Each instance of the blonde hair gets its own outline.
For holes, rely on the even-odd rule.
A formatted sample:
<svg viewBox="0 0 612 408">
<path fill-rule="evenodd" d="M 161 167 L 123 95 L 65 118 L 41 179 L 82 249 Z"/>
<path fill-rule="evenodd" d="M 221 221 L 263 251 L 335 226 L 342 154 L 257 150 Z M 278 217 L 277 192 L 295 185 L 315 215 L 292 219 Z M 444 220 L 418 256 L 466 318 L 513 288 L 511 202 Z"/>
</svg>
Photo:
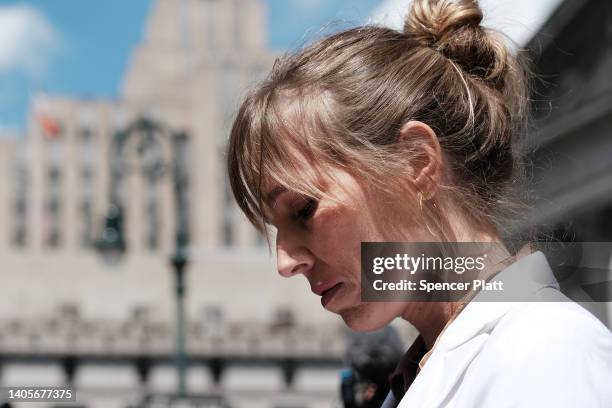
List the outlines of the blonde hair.
<svg viewBox="0 0 612 408">
<path fill-rule="evenodd" d="M 366 25 L 343 31 L 326 37 L 303 49 L 277 60 L 268 78 L 252 89 L 240 107 L 231 131 L 227 164 L 232 190 L 239 206 L 257 229 L 265 229 L 265 184 L 272 181 L 303 195 L 318 198 L 326 194 L 316 183 L 316 172 L 339 167 L 365 181 L 367 185 L 395 200 L 403 191 L 414 195 L 418 192 L 402 176 L 418 153 L 418 146 L 396 144 L 401 126 L 411 120 L 423 121 L 436 132 L 444 157 L 445 183 L 439 188 L 470 219 L 498 225 L 500 210 L 509 208 L 507 194 L 521 167 L 516 143 L 526 123 L 527 73 L 524 62 L 510 53 L 500 33 L 480 26 L 483 14 L 475 0 L 415 0 L 406 19 L 403 32 L 380 26 Z M 442 236 L 450 238 L 441 203 L 434 197 L 422 210 L 423 220 Z"/>
</svg>

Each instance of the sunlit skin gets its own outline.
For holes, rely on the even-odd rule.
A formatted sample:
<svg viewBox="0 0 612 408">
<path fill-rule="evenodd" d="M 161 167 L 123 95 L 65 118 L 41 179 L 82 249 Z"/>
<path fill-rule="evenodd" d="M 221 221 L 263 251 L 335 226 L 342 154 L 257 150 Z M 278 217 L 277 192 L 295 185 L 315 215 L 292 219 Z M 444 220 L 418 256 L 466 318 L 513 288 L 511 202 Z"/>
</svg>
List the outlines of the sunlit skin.
<svg viewBox="0 0 612 408">
<path fill-rule="evenodd" d="M 276 228 L 276 248 L 278 273 L 285 278 L 300 274 L 306 278 L 312 292 L 321 297 L 322 304 L 326 310 L 340 315 L 349 327 L 358 331 L 369 331 L 381 328 L 400 316 L 414 325 L 424 338 L 427 345 L 431 347 L 458 304 L 435 302 L 422 303 L 412 302 L 361 302 L 361 285 L 360 245 L 362 241 L 379 242 L 390 240 L 379 221 L 382 214 L 389 221 L 403 226 L 402 240 L 406 242 L 424 242 L 436 240 L 426 228 L 414 222 L 408 222 L 406 217 L 394 203 L 383 202 L 370 194 L 368 189 L 357 178 L 337 168 L 330 171 L 329 176 L 321 175 L 319 181 L 322 188 L 339 202 L 324 198 L 317 201 L 305 198 L 297 193 L 272 184 L 267 187 L 269 204 L 268 222 Z M 406 174 L 413 174 L 412 182 L 423 191 L 435 194 L 436 186 L 431 184 L 440 180 L 442 158 L 435 133 L 426 125 L 420 122 L 411 122 L 402 128 L 402 137 L 421 137 L 425 159 L 417 169 L 411 169 Z M 497 237 L 470 230 L 459 218 L 452 222 L 462 240 L 497 240 Z M 406 206 L 407 200 L 397 200 Z"/>
</svg>

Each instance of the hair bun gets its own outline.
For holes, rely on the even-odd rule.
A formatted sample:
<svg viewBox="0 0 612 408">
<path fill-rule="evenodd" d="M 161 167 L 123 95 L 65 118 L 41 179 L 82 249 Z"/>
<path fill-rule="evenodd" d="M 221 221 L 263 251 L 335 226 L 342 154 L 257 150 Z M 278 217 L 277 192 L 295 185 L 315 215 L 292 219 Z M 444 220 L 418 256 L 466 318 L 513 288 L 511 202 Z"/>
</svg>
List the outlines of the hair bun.
<svg viewBox="0 0 612 408">
<path fill-rule="evenodd" d="M 459 29 L 466 27 L 478 28 L 483 18 L 483 13 L 476 1 L 472 0 L 415 0 L 409 14 L 407 15 L 403 31 L 424 46 L 433 47 L 439 44 L 443 44 Z"/>
<path fill-rule="evenodd" d="M 467 72 L 489 81 L 497 87 L 503 87 L 503 77 L 508 64 L 508 55 L 507 48 L 501 39 L 494 34 L 492 30 L 484 29 L 480 24 L 483 18 L 483 13 L 476 0 L 414 0 L 412 7 L 406 18 L 404 26 L 404 33 L 420 45 L 433 48 L 458 64 Z"/>
</svg>

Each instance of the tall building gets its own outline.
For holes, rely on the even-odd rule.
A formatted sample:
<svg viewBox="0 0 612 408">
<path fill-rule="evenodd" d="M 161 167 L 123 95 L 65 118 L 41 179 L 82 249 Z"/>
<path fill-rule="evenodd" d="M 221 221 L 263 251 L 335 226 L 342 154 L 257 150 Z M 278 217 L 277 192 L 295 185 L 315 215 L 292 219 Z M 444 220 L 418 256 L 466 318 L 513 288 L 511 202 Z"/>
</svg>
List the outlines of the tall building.
<svg viewBox="0 0 612 408">
<path fill-rule="evenodd" d="M 74 384 L 82 406 L 121 407 L 136 403 L 143 394 L 173 391 L 177 383 L 172 362 L 175 307 L 172 270 L 168 260 L 174 248 L 176 220 L 172 173 L 175 159 L 186 169 L 190 264 L 187 271 L 188 352 L 191 357 L 186 381 L 190 393 L 219 395 L 235 407 L 329 407 L 338 394 L 338 369 L 344 348 L 343 323 L 323 310 L 302 279 L 279 279 L 264 239 L 246 221 L 231 198 L 224 167 L 224 151 L 233 114 L 243 90 L 270 70 L 275 56 L 265 45 L 265 10 L 261 0 L 160 0 L 154 1 L 142 40 L 131 57 L 118 98 L 112 100 L 43 95 L 34 97 L 25 136 L 0 142 L 0 172 L 6 181 L 0 184 L 0 252 L 3 262 L 3 290 L 0 299 L 0 382 L 1 386 Z M 105 227 L 104 218 L 113 202 L 122 204 L 126 250 L 119 260 L 101 254 L 98 246 Z M 117 152 L 119 134 L 143 119 L 160 127 L 148 135 L 136 129 Z M 173 134 L 185 134 L 179 145 L 173 142 Z"/>
<path fill-rule="evenodd" d="M 532 133 L 529 160 L 531 164 L 531 182 L 535 189 L 533 211 L 523 220 L 529 220 L 545 233 L 548 240 L 587 242 L 581 247 L 580 259 L 583 265 L 590 265 L 593 269 L 573 278 L 578 284 L 568 293 L 592 312 L 608 327 L 612 327 L 612 203 L 612 107 L 610 71 L 612 67 L 612 3 L 593 0 L 579 2 L 563 1 L 527 46 L 532 56 L 533 69 L 537 76 L 532 91 L 534 129 Z"/>
</svg>

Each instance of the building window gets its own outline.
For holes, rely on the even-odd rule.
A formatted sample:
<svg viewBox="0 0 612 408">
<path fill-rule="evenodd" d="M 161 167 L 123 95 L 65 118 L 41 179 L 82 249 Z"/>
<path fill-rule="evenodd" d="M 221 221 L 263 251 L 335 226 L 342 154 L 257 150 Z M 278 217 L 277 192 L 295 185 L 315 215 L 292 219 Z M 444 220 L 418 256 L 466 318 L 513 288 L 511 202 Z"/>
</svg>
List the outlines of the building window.
<svg viewBox="0 0 612 408">
<path fill-rule="evenodd" d="M 21 247 L 25 246 L 26 242 L 26 218 L 27 206 L 26 202 L 25 197 L 18 197 L 15 202 L 14 209 L 14 223 L 12 237 L 13 244 L 16 246 Z"/>
<path fill-rule="evenodd" d="M 60 203 L 61 183 L 61 172 L 58 166 L 53 165 L 48 169 L 46 177 L 47 181 L 47 195 L 44 208 L 44 241 L 45 245 L 51 248 L 58 247 L 61 241 L 60 226 L 60 213 L 61 207 Z"/>
<path fill-rule="evenodd" d="M 46 222 L 47 232 L 46 230 L 45 242 L 46 246 L 53 248 L 59 246 L 60 242 L 60 230 L 59 221 L 60 203 L 56 196 L 48 199 L 45 206 Z"/>
<path fill-rule="evenodd" d="M 93 132 L 88 128 L 84 127 L 79 130 L 78 134 L 78 138 L 81 162 L 80 180 L 81 186 L 81 194 L 79 234 L 81 238 L 81 245 L 84 247 L 90 247 L 93 243 L 94 239 L 93 224 L 94 176 L 95 155 L 94 136 Z"/>
<path fill-rule="evenodd" d="M 219 157 L 224 159 L 228 133 L 230 129 L 236 101 L 238 75 L 234 67 L 230 65 L 225 65 L 221 74 L 221 78 L 219 91 L 220 99 L 220 119 L 224 130 L 221 133 L 222 138 L 219 142 L 221 147 Z M 222 167 L 220 172 L 223 176 L 220 180 L 222 191 L 221 238 L 223 246 L 230 247 L 236 243 L 236 229 L 234 213 L 235 209 L 234 201 L 230 184 L 225 171 L 225 167 Z M 220 162 L 224 166 L 225 160 L 221 159 Z"/>
<path fill-rule="evenodd" d="M 146 210 L 147 226 L 146 245 L 149 250 L 154 250 L 158 248 L 159 244 L 160 226 L 159 219 L 158 198 L 156 192 L 155 180 L 149 186 L 149 191 L 147 195 Z"/>
<path fill-rule="evenodd" d="M 235 242 L 233 213 L 234 207 L 234 202 L 229 181 L 224 172 L 223 173 L 223 179 L 222 184 L 223 188 L 222 201 L 222 216 L 221 218 L 222 222 L 221 229 L 223 245 L 227 247 L 232 246 Z"/>
<path fill-rule="evenodd" d="M 64 152 L 63 153 L 64 145 L 63 140 L 57 135 L 53 136 L 47 136 L 44 140 L 44 145 L 47 162 L 47 168 L 45 176 L 45 184 L 46 190 L 44 198 L 43 217 L 43 244 L 50 248 L 54 248 L 60 245 L 61 239 L 60 227 L 61 193 L 61 169 Z"/>
<path fill-rule="evenodd" d="M 173 141 L 173 158 L 176 162 L 177 167 L 174 168 L 178 177 L 178 181 L 182 187 L 182 195 L 177 201 L 178 208 L 175 209 L 179 217 L 177 228 L 180 228 L 183 224 L 186 228 L 181 232 L 186 234 L 188 241 L 193 234 L 189 227 L 190 223 L 190 211 L 191 194 L 189 186 L 190 182 L 189 178 L 191 158 L 190 155 L 190 141 L 189 134 L 183 133 L 174 136 Z"/>
<path fill-rule="evenodd" d="M 27 186 L 28 182 L 26 164 L 23 155 L 18 155 L 14 168 L 13 195 L 12 217 L 11 238 L 13 245 L 18 247 L 22 247 L 26 245 L 27 231 L 27 212 L 28 208 L 27 204 Z"/>
<path fill-rule="evenodd" d="M 17 247 L 24 247 L 27 243 L 27 227 L 28 205 L 28 199 L 27 195 L 28 189 L 28 173 L 27 169 L 28 159 L 28 145 L 25 143 L 20 143 L 17 147 L 13 160 L 12 169 L 13 177 L 11 177 L 12 183 L 12 211 L 10 231 L 10 238 L 13 245 Z"/>
<path fill-rule="evenodd" d="M 84 164 L 89 164 L 93 163 L 94 159 L 94 135 L 91 129 L 87 128 L 81 128 L 78 133 L 79 142 L 80 146 L 80 156 Z"/>
<path fill-rule="evenodd" d="M 222 229 L 223 235 L 223 245 L 227 247 L 229 247 L 233 245 L 234 244 L 234 240 L 233 227 L 231 218 L 224 216 L 223 219 L 223 227 L 222 225 L 223 231 Z"/>
<path fill-rule="evenodd" d="M 219 82 L 220 107 L 220 119 L 223 127 L 222 138 L 223 143 L 227 143 L 227 135 L 229 135 L 233 118 L 238 107 L 237 104 L 238 89 L 240 78 L 238 71 L 230 64 L 224 64 L 221 74 L 221 79 Z"/>
<path fill-rule="evenodd" d="M 81 217 L 83 221 L 81 232 L 81 245 L 84 247 L 88 247 L 93 244 L 93 240 L 92 203 L 91 201 L 86 200 L 81 203 Z"/>
</svg>

